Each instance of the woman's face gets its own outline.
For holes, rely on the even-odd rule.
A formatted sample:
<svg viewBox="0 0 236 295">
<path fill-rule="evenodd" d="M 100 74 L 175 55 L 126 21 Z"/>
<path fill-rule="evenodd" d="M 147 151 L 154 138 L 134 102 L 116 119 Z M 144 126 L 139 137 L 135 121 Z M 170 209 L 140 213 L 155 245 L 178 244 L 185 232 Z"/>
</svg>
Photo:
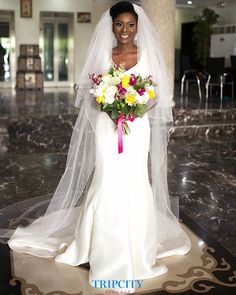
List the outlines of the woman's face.
<svg viewBox="0 0 236 295">
<path fill-rule="evenodd" d="M 123 13 L 122 13 L 115 18 L 113 22 L 113 32 L 117 40 L 118 44 L 126 45 L 127 44 L 133 44 L 135 36 L 137 32 L 137 24 L 135 16 L 131 13 L 127 12 Z"/>
</svg>

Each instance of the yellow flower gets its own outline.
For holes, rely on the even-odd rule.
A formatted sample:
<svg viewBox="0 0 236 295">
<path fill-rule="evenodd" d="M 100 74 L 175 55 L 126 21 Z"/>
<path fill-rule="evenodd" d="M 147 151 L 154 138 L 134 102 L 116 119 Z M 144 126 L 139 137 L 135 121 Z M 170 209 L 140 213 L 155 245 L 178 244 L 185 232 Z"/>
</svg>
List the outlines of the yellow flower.
<svg viewBox="0 0 236 295">
<path fill-rule="evenodd" d="M 121 77 L 122 86 L 126 89 L 129 85 L 130 77 L 130 75 L 125 75 Z"/>
<path fill-rule="evenodd" d="M 134 94 L 128 94 L 125 101 L 128 105 L 133 105 L 136 101 L 136 95 Z"/>
<path fill-rule="evenodd" d="M 149 88 L 147 91 L 150 98 L 151 99 L 155 98 L 156 95 L 154 89 L 153 88 Z"/>
<path fill-rule="evenodd" d="M 100 103 L 104 103 L 105 99 L 105 96 L 98 96 L 97 95 L 96 100 L 100 105 Z"/>
</svg>

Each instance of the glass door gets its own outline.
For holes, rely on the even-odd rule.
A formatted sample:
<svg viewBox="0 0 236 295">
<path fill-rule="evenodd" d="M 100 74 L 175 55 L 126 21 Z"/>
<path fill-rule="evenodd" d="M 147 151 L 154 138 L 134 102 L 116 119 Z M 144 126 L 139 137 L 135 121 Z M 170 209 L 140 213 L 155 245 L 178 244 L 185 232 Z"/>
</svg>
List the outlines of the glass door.
<svg viewBox="0 0 236 295">
<path fill-rule="evenodd" d="M 54 81 L 54 34 L 54 23 L 44 23 L 43 26 L 43 52 L 43 65 L 44 79 L 45 83 L 47 81 Z"/>
<path fill-rule="evenodd" d="M 69 61 L 72 61 L 72 52 L 70 43 L 72 39 L 70 35 L 71 31 L 70 20 L 67 18 L 53 17 L 43 17 L 42 25 L 43 29 L 42 36 L 42 57 L 44 77 L 44 84 L 47 88 L 47 86 L 58 87 L 73 86 L 73 82 L 72 63 Z"/>
<path fill-rule="evenodd" d="M 13 85 L 12 73 L 14 72 L 15 68 L 14 61 L 13 63 L 14 56 L 13 52 L 14 52 L 14 39 L 11 35 L 13 24 L 13 17 L 11 12 L 2 12 L 2 14 L 0 10 L 0 87 L 12 87 Z"/>
<path fill-rule="evenodd" d="M 61 81 L 68 81 L 68 59 L 69 61 L 68 52 L 68 31 L 69 31 L 68 27 L 68 23 L 58 23 L 58 29 L 57 27 L 58 33 L 58 58 L 59 56 L 58 65 L 58 80 Z"/>
</svg>

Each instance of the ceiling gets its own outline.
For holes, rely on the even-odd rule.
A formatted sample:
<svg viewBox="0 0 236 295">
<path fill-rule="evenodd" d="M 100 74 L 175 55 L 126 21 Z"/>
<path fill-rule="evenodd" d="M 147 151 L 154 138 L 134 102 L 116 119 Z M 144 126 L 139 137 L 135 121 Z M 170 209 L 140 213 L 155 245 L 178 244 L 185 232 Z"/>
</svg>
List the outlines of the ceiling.
<svg viewBox="0 0 236 295">
<path fill-rule="evenodd" d="M 235 2 L 236 0 L 192 0 L 192 5 L 188 5 L 187 2 L 187 0 L 176 0 L 176 4 L 177 6 L 192 7 L 201 6 L 199 7 L 215 6 L 220 3 L 224 3 L 229 4 L 231 2 Z M 129 0 L 135 3 L 141 2 L 141 0 Z M 146 0 L 142 0 L 144 1 Z"/>
<path fill-rule="evenodd" d="M 188 5 L 187 2 L 187 0 L 176 0 L 176 5 L 179 6 L 189 6 L 187 7 L 196 6 L 215 6 L 218 4 L 216 3 L 224 2 L 228 3 L 234 1 L 236 1 L 236 0 L 192 0 L 192 5 Z"/>
</svg>

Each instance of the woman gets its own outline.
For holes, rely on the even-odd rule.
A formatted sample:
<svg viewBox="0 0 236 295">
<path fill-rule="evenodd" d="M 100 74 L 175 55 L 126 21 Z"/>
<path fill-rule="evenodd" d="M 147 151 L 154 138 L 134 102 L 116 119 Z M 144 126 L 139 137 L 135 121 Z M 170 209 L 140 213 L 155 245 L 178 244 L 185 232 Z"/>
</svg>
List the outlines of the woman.
<svg viewBox="0 0 236 295">
<path fill-rule="evenodd" d="M 89 281 L 92 286 L 95 280 L 140 280 L 154 277 L 167 272 L 166 266 L 158 259 L 172 255 L 185 255 L 190 249 L 190 241 L 171 212 L 170 208 L 166 176 L 167 172 L 166 159 L 169 127 L 172 120 L 171 103 L 167 85 L 167 77 L 164 64 L 152 25 L 141 7 L 122 0 L 103 15 L 93 34 L 84 68 L 79 79 L 76 105 L 81 107 L 72 135 L 65 171 L 44 216 L 39 218 L 26 228 L 18 227 L 9 241 L 9 246 L 15 251 L 27 253 L 42 257 L 55 257 L 56 261 L 78 266 L 89 261 L 90 265 Z M 127 73 L 140 74 L 144 76 L 152 75 L 153 79 L 157 84 L 157 104 L 142 118 L 137 118 L 132 122 L 128 122 L 130 133 L 123 137 L 124 152 L 117 154 L 117 134 L 114 123 L 106 113 L 97 110 L 94 97 L 89 93 L 92 86 L 88 73 L 106 73 L 109 68 L 111 59 L 117 65 L 124 62 Z M 134 288 L 127 289 L 133 293 Z M 148 172 L 148 159 L 150 168 Z"/>
</svg>

